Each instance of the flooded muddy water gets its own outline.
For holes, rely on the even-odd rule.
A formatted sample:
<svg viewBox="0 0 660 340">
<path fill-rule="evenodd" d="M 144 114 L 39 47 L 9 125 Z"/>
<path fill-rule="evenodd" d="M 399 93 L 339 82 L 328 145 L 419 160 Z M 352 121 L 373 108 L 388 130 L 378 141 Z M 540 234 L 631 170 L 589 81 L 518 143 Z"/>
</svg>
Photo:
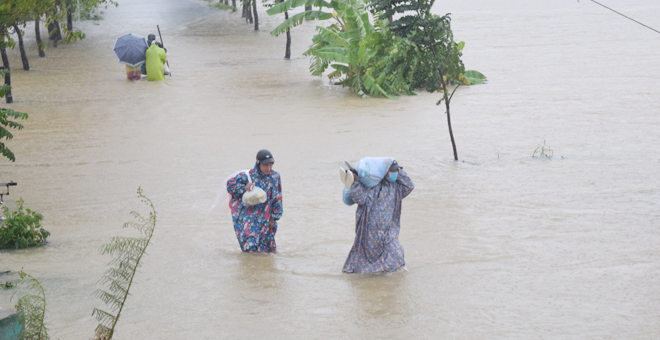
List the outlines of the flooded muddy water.
<svg viewBox="0 0 660 340">
<path fill-rule="evenodd" d="M 106 308 L 93 294 L 110 258 L 99 254 L 99 246 L 117 235 L 135 235 L 121 228 L 131 210 L 146 211 L 134 194 L 139 185 L 155 203 L 159 223 L 118 326 L 117 339 L 206 339 L 262 337 L 279 338 L 579 339 L 584 338 L 655 339 L 660 333 L 660 69 L 660 35 L 588 1 L 489 1 L 437 2 L 435 13 L 451 12 L 455 39 L 466 42 L 463 59 L 467 67 L 487 74 L 489 84 L 458 89 L 452 103 L 452 120 L 460 161 L 454 163 L 443 110 L 435 104 L 440 95 L 427 93 L 395 99 L 363 99 L 308 72 L 309 60 L 301 55 L 310 43 L 316 23 L 308 23 L 292 31 L 292 60 L 283 60 L 285 38 L 268 35 L 283 17 L 268 17 L 260 7 L 261 31 L 256 32 L 237 15 L 210 9 L 206 3 L 181 0 L 123 0 L 96 25 L 90 21 L 79 23 L 87 38 L 73 45 L 46 49 L 47 58 L 37 58 L 33 26 L 26 27 L 26 42 L 32 70 L 21 71 L 19 54 L 11 52 L 14 104 L 0 104 L 31 116 L 9 144 L 18 161 L 0 160 L 0 182 L 18 181 L 5 201 L 12 202 L 22 196 L 28 207 L 44 214 L 44 227 L 52 233 L 47 247 L 0 252 L 0 269 L 18 271 L 21 267 L 42 281 L 48 300 L 47 321 L 52 339 L 89 339 L 98 323 L 91 315 L 93 307 Z M 343 160 L 355 161 L 365 156 L 393 156 L 404 166 L 417 187 L 403 205 L 401 236 L 408 270 L 388 275 L 345 275 L 340 271 L 354 239 L 354 209 L 343 205 L 337 169 Z M 277 236 L 278 254 L 260 256 L 241 253 L 229 218 L 214 218 L 207 213 L 224 178 L 232 172 L 252 166 L 257 150 L 270 148 L 283 181 L 284 213 Z M 130 32 L 145 35 L 156 32 L 157 23 L 162 32 L 173 76 L 164 82 L 128 82 L 111 49 L 117 36 Z M 660 28 L 660 4 L 653 0 L 608 0 L 607 5 L 656 29 Z M 552 160 L 530 157 L 543 140 L 553 152 Z M 9 309 L 12 291 L 0 291 L 0 307 Z"/>
</svg>

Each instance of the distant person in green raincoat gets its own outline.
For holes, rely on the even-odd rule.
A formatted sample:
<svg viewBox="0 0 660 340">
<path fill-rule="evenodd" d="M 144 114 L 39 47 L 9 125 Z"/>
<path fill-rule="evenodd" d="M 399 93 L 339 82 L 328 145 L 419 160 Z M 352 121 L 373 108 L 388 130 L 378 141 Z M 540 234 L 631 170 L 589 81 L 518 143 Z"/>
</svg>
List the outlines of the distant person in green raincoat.
<svg viewBox="0 0 660 340">
<path fill-rule="evenodd" d="M 164 70 L 163 65 L 167 60 L 166 54 L 164 49 L 159 46 L 156 41 L 153 41 L 151 45 L 146 52 L 146 60 L 147 80 L 152 81 L 165 80 L 164 75 Z"/>
</svg>

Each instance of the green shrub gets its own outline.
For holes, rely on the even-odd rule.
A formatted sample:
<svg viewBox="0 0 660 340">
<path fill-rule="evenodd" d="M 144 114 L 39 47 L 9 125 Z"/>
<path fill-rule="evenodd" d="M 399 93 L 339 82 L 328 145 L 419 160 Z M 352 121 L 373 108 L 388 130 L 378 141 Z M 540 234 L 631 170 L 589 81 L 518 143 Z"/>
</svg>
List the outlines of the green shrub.
<svg viewBox="0 0 660 340">
<path fill-rule="evenodd" d="M 43 245 L 50 233 L 41 227 L 40 222 L 43 218 L 42 215 L 31 210 L 23 207 L 24 202 L 22 199 L 16 202 L 18 210 L 10 212 L 6 206 L 3 210 L 3 214 L 6 218 L 4 225 L 0 226 L 0 249 L 12 248 L 17 249 Z"/>
</svg>

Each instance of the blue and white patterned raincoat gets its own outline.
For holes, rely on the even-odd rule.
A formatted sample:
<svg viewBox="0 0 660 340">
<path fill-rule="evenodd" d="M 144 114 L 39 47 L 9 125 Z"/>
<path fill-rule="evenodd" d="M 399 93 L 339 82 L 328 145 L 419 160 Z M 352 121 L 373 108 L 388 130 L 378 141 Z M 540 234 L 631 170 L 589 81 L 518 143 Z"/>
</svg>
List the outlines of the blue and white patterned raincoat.
<svg viewBox="0 0 660 340">
<path fill-rule="evenodd" d="M 268 174 L 264 174 L 260 171 L 258 163 L 248 172 L 254 185 L 264 190 L 268 196 L 266 202 L 252 206 L 243 205 L 242 196 L 245 192 L 245 186 L 249 183 L 245 171 L 227 181 L 227 190 L 231 197 L 230 207 L 236 235 L 241 248 L 245 252 L 276 252 L 275 236 L 277 229 L 277 222 L 282 216 L 282 196 L 280 174 L 274 170 Z M 272 216 L 275 220 L 275 224 L 271 229 L 268 222 Z"/>
<path fill-rule="evenodd" d="M 354 182 L 351 188 L 351 197 L 358 205 L 356 213 L 356 232 L 355 241 L 343 268 L 343 272 L 350 273 L 376 273 L 393 271 L 405 265 L 404 258 L 404 250 L 399 241 L 401 207 L 402 199 L 408 196 L 414 189 L 413 183 L 404 171 L 400 170 L 397 180 L 393 183 L 384 178 L 379 184 L 371 188 L 365 186 L 358 181 Z"/>
</svg>

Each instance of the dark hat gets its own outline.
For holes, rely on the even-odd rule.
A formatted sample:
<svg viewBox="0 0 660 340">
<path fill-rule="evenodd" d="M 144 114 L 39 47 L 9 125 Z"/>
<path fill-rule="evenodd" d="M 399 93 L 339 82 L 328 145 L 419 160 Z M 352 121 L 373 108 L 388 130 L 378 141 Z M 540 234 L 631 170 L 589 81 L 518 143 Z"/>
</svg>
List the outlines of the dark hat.
<svg viewBox="0 0 660 340">
<path fill-rule="evenodd" d="M 397 170 L 402 169 L 402 166 L 401 168 L 396 160 L 394 160 L 391 166 L 390 165 L 389 171 L 393 171 Z"/>
<path fill-rule="evenodd" d="M 148 40 L 151 41 L 155 40 L 156 39 L 155 34 L 149 34 L 148 36 Z"/>
<path fill-rule="evenodd" d="M 259 164 L 265 164 L 274 163 L 274 159 L 270 151 L 266 150 L 267 149 L 263 149 L 258 152 L 256 157 L 258 165 Z"/>
</svg>

